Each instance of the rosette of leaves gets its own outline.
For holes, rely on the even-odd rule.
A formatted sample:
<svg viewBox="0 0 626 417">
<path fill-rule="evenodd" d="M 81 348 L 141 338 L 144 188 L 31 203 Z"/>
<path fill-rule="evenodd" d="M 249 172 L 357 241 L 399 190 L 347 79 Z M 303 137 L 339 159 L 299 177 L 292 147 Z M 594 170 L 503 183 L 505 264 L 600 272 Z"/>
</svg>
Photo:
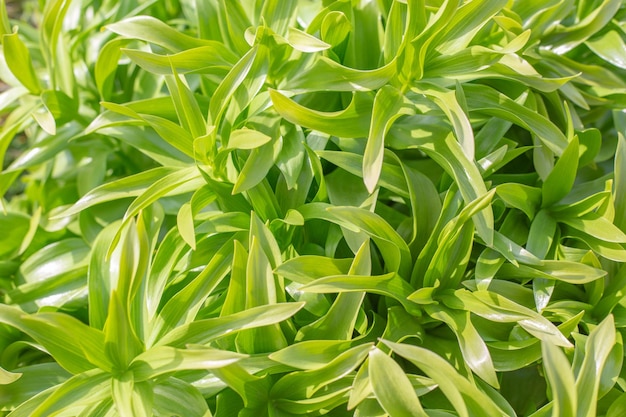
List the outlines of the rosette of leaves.
<svg viewBox="0 0 626 417">
<path fill-rule="evenodd" d="M 425 416 L 620 416 L 626 403 L 622 373 L 626 240 L 624 108 L 626 48 L 621 1 L 492 1 L 354 0 L 101 2 L 57 0 L 47 2 L 26 21 L 10 21 L 2 2 L 0 78 L 10 87 L 0 95 L 2 156 L 17 141 L 26 141 L 24 153 L 5 162 L 1 173 L 0 258 L 0 412 L 12 416 L 173 416 L 290 416 L 294 415 Z"/>
</svg>

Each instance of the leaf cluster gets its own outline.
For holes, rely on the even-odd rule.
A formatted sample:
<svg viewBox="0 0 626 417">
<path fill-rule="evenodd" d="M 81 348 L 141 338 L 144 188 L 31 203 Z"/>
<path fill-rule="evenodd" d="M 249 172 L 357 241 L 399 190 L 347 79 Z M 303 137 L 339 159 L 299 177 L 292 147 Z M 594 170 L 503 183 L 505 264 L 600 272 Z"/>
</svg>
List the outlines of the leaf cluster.
<svg viewBox="0 0 626 417">
<path fill-rule="evenodd" d="M 27 19 L 9 19 L 5 1 L 0 0 L 0 78 L 5 85 L 0 101 L 0 416 L 183 416 L 187 417 L 392 416 L 525 416 L 618 417 L 626 410 L 623 337 L 626 321 L 626 12 L 620 0 L 503 1 L 457 0 L 126 0 L 51 0 L 34 4 Z"/>
</svg>

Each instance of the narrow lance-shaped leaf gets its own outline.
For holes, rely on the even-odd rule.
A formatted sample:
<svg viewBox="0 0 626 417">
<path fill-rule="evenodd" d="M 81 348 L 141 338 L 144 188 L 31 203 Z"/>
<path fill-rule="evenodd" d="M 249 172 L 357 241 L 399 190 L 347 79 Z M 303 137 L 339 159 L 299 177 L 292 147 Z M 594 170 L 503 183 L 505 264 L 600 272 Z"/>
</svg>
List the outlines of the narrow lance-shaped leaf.
<svg viewBox="0 0 626 417">
<path fill-rule="evenodd" d="M 549 343 L 542 342 L 542 348 L 543 364 L 553 395 L 553 415 L 577 417 L 577 397 L 574 376 L 572 372 L 570 364 L 563 352 L 557 347 Z"/>
<path fill-rule="evenodd" d="M 360 70 L 344 66 L 332 60 L 325 57 L 320 57 L 310 67 L 296 75 L 293 79 L 287 79 L 284 84 L 279 88 L 297 93 L 320 91 L 346 91 L 350 92 L 359 91 L 366 91 L 391 87 L 387 83 L 395 73 L 395 61 L 377 69 L 369 70 Z"/>
<path fill-rule="evenodd" d="M 390 416 L 408 416 L 424 417 L 429 416 L 424 410 L 412 386 L 403 369 L 392 359 L 386 354 L 378 348 L 373 348 L 369 354 L 369 363 L 368 367 L 370 379 L 374 394 L 381 405 Z"/>
<path fill-rule="evenodd" d="M 558 155 L 561 155 L 568 145 L 567 139 L 561 131 L 552 121 L 492 88 L 484 85 L 465 83 L 463 86 L 470 114 L 474 111 L 488 114 L 502 118 L 518 125 L 536 134 L 543 144 Z"/>
<path fill-rule="evenodd" d="M 387 266 L 389 270 L 397 271 L 402 277 L 407 278 L 410 276 L 410 266 L 411 258 L 410 251 L 407 244 L 393 228 L 378 215 L 367 210 L 353 207 L 346 207 L 338 206 L 327 209 L 331 214 L 338 217 L 348 223 L 352 224 L 372 237 L 375 242 L 383 254 L 387 261 Z"/>
<path fill-rule="evenodd" d="M 352 275 L 340 276 L 331 276 L 318 279 L 300 288 L 300 290 L 318 293 L 361 292 L 369 292 L 386 296 L 394 299 L 401 303 L 408 311 L 419 315 L 420 310 L 416 305 L 409 301 L 407 297 L 413 293 L 413 287 L 406 281 L 395 273 L 392 272 L 387 274 L 379 276 L 358 276 Z"/>
<path fill-rule="evenodd" d="M 106 29 L 123 36 L 130 38 L 146 41 L 163 47 L 172 51 L 177 52 L 195 47 L 200 47 L 211 43 L 211 42 L 186 35 L 172 28 L 154 17 L 146 16 L 135 16 L 106 26 Z"/>
<path fill-rule="evenodd" d="M 493 363 L 486 345 L 484 341 L 470 320 L 470 313 L 457 311 L 440 307 L 435 305 L 428 305 L 426 310 L 430 316 L 447 324 L 455 334 L 459 343 L 463 357 L 471 369 L 484 380 L 495 388 L 499 388 L 499 384 Z"/>
<path fill-rule="evenodd" d="M 579 372 L 576 378 L 576 387 L 578 406 L 577 417 L 591 417 L 596 415 L 598 395 L 603 369 L 610 353 L 616 341 L 614 315 L 609 315 L 591 332 L 585 344 L 585 355 Z"/>
<path fill-rule="evenodd" d="M 419 147 L 432 158 L 441 166 L 453 176 L 466 203 L 468 204 L 487 193 L 487 189 L 475 163 L 467 159 L 459 144 L 454 138 L 452 134 L 448 134 L 444 140 L 429 139 Z M 493 216 L 493 212 L 490 205 L 476 214 L 473 220 L 478 234 L 488 246 L 492 245 L 494 239 Z"/>
<path fill-rule="evenodd" d="M 266 177 L 278 156 L 283 145 L 282 138 L 274 138 L 268 143 L 252 150 L 239 174 L 233 188 L 233 195 L 247 190 L 255 186 Z"/>
<path fill-rule="evenodd" d="M 552 245 L 557 228 L 557 223 L 547 211 L 541 210 L 533 220 L 528 237 L 527 249 L 541 259 L 546 258 Z M 540 313 L 548 304 L 555 286 L 555 281 L 550 279 L 539 277 L 533 280 L 533 292 L 537 309 Z"/>
<path fill-rule="evenodd" d="M 150 395 L 141 395 L 138 388 L 142 385 L 136 383 L 131 372 L 126 372 L 118 376 L 114 376 L 111 381 L 111 395 L 116 409 L 121 417 L 148 417 L 150 414 L 152 396 Z"/>
<path fill-rule="evenodd" d="M 359 310 L 365 296 L 365 292 L 343 292 L 338 294 L 336 299 L 324 317 L 310 324 L 300 328 L 298 337 L 310 340 L 324 339 L 350 340 L 354 331 L 354 327 L 356 323 Z M 356 254 L 348 275 L 366 275 L 371 273 L 371 264 L 370 243 L 368 238 L 361 246 Z"/>
<path fill-rule="evenodd" d="M 172 64 L 173 76 L 166 76 L 166 82 L 170 91 L 176 110 L 179 120 L 184 128 L 195 138 L 202 136 L 207 133 L 207 126 L 198 104 L 192 92 L 186 84 L 181 78 Z"/>
<path fill-rule="evenodd" d="M 385 86 L 378 91 L 374 100 L 371 123 L 368 137 L 363 159 L 363 176 L 364 182 L 369 192 L 372 193 L 377 185 L 381 172 L 383 164 L 384 146 L 385 146 L 384 139 L 391 125 L 396 119 L 404 114 L 410 114 L 409 109 L 403 106 L 404 102 L 404 97 L 398 90 L 391 86 Z"/>
<path fill-rule="evenodd" d="M 472 292 L 464 290 L 457 290 L 454 296 L 442 296 L 444 303 L 451 308 L 467 310 L 482 317 L 495 322 L 516 322 L 523 328 L 531 334 L 541 340 L 552 343 L 558 346 L 570 347 L 571 344 L 556 327 L 556 326 L 544 317 L 537 313 L 494 292 L 481 290 Z"/>
<path fill-rule="evenodd" d="M 7 65 L 15 77 L 33 94 L 39 94 L 41 90 L 40 83 L 32 63 L 31 57 L 27 48 L 19 37 L 18 33 L 16 33 L 2 35 L 2 45 Z"/>
<path fill-rule="evenodd" d="M 216 250 L 212 257 L 204 268 L 190 283 L 168 300 L 153 323 L 146 345 L 151 347 L 167 332 L 179 326 L 193 321 L 205 300 L 229 272 L 232 260 L 232 238 L 216 235 L 215 239 L 216 245 Z"/>
<path fill-rule="evenodd" d="M 614 224 L 624 232 L 626 232 L 626 140 L 623 132 L 618 132 L 618 142 L 615 154 L 614 171 L 614 185 L 613 198 L 615 209 L 615 215 Z"/>
<path fill-rule="evenodd" d="M 480 29 L 489 23 L 492 17 L 508 4 L 506 0 L 498 0 L 492 1 L 487 4 L 480 4 L 473 2 L 463 4 L 454 15 L 450 21 L 445 22 L 446 26 L 438 35 L 436 41 L 438 44 L 435 49 L 442 54 L 450 54 L 465 49 Z"/>
<path fill-rule="evenodd" d="M 614 30 L 609 30 L 608 32 L 597 38 L 587 40 L 585 43 L 593 52 L 606 61 L 622 69 L 626 69 L 626 44 L 618 32 Z"/>
<path fill-rule="evenodd" d="M 364 361 L 372 347 L 371 342 L 353 347 L 342 353 L 324 367 L 317 369 L 290 373 L 284 376 L 273 385 L 270 394 L 271 398 L 280 399 L 280 398 L 297 399 L 309 398 L 321 389 L 333 382 L 338 380 L 351 372 Z"/>
<path fill-rule="evenodd" d="M 2 0 L 1 2 L 0 0 L 0 37 L 1 35 L 10 34 L 11 32 L 11 26 L 9 20 L 8 13 L 6 5 L 6 0 Z"/>
<path fill-rule="evenodd" d="M 621 4 L 620 0 L 604 0 L 601 4 L 594 7 L 590 13 L 578 22 L 570 26 L 561 26 L 543 39 L 543 42 L 555 53 L 561 55 L 566 53 L 571 50 L 597 32 L 605 26 L 620 8 Z"/>
<path fill-rule="evenodd" d="M 418 367 L 437 384 L 441 390 L 461 417 L 467 417 L 471 415 L 488 416 L 508 416 L 496 405 L 497 404 L 475 385 L 457 372 L 452 365 L 432 351 L 420 347 L 404 344 L 395 343 L 384 340 L 382 342 L 394 352 L 408 360 Z"/>
<path fill-rule="evenodd" d="M 125 55 L 129 57 L 135 63 L 151 73 L 167 75 L 172 74 L 174 70 L 180 74 L 194 73 L 207 74 L 225 74 L 237 62 L 238 58 L 233 52 L 227 48 L 220 42 L 207 40 L 207 45 L 184 50 L 178 53 L 167 55 L 162 55 L 135 49 L 122 49 Z M 129 40 L 125 40 L 127 44 Z"/>
<path fill-rule="evenodd" d="M 250 49 L 232 68 L 227 75 L 222 81 L 211 98 L 210 106 L 209 110 L 208 123 L 212 125 L 217 125 L 228 101 L 252 69 L 257 57 L 258 50 L 258 46 Z"/>
<path fill-rule="evenodd" d="M 18 380 L 22 375 L 21 373 L 16 373 L 8 371 L 0 366 L 0 385 L 7 385 L 12 383 Z"/>
<path fill-rule="evenodd" d="M 370 95 L 364 95 L 357 93 L 353 94 L 353 99 L 348 107 L 344 110 L 333 112 L 324 112 L 310 109 L 297 103 L 282 93 L 278 91 L 270 89 L 269 94 L 274 107 L 279 114 L 291 123 L 329 134 L 341 137 L 364 137 L 368 135 L 372 112 L 372 103 Z"/>
<path fill-rule="evenodd" d="M 34 315 L 29 315 L 14 307 L 0 304 L 0 322 L 16 328 L 30 336 L 43 346 L 58 363 L 71 373 L 76 374 L 90 370 L 97 366 L 107 371 L 111 369 L 111 364 L 106 357 L 103 350 L 104 336 L 101 332 L 86 325 L 71 316 L 60 313 L 41 313 Z"/>
<path fill-rule="evenodd" d="M 269 261 L 262 248 L 256 236 L 252 236 L 246 270 L 246 308 L 258 307 L 259 306 L 276 304 L 277 300 L 277 287 L 275 278 Z M 238 348 L 245 352 L 252 353 L 257 353 L 275 351 L 287 346 L 287 342 L 279 324 L 273 324 L 266 327 L 256 328 L 248 330 L 239 334 L 236 341 Z"/>
<path fill-rule="evenodd" d="M 297 302 L 295 303 L 283 303 L 272 305 L 266 305 L 252 308 L 227 316 L 218 318 L 199 320 L 178 327 L 168 333 L 157 341 L 157 346 L 167 345 L 177 347 L 183 347 L 188 343 L 202 344 L 207 343 L 220 337 L 225 335 L 234 333 L 246 329 L 268 325 L 282 321 L 290 317 L 303 308 L 304 302 Z"/>
<path fill-rule="evenodd" d="M 574 137 L 561 156 L 544 182 L 542 189 L 542 207 L 548 207 L 556 203 L 566 196 L 570 191 L 574 183 L 578 166 L 579 151 L 578 138 Z"/>
<path fill-rule="evenodd" d="M 111 375 L 100 370 L 91 370 L 74 376 L 56 388 L 52 394 L 39 404 L 29 415 L 29 417 L 40 417 L 52 415 L 63 412 L 80 405 L 85 406 L 109 398 L 111 393 Z"/>
<path fill-rule="evenodd" d="M 210 348 L 197 348 L 179 349 L 167 346 L 157 346 L 135 357 L 129 367 L 136 381 L 143 381 L 152 379 L 162 375 L 185 370 L 204 370 L 222 367 L 236 362 L 248 356 L 247 355 Z"/>
<path fill-rule="evenodd" d="M 117 370 L 124 370 L 138 354 L 144 350 L 142 344 L 131 325 L 128 310 L 122 303 L 118 292 L 113 291 L 110 299 L 107 320 L 104 326 L 104 349 L 109 359 L 114 365 Z"/>
<path fill-rule="evenodd" d="M 470 161 L 474 160 L 475 148 L 473 131 L 468 117 L 465 113 L 457 98 L 455 91 L 447 90 L 432 84 L 420 83 L 412 90 L 418 93 L 423 94 L 432 99 L 444 113 L 452 125 L 455 134 L 466 156 Z"/>
</svg>

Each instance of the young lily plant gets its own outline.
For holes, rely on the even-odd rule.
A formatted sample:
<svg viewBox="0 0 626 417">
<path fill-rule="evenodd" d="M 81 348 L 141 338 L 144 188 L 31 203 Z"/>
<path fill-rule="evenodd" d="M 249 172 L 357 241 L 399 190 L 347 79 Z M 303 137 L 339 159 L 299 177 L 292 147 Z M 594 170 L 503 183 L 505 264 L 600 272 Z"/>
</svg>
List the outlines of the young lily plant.
<svg viewBox="0 0 626 417">
<path fill-rule="evenodd" d="M 441 417 L 620 417 L 626 413 L 626 377 L 623 342 L 626 314 L 626 13 L 621 0 L 569 0 L 565 1 L 481 0 L 72 0 L 24 1 L 22 15 L 8 14 L 6 0 L 0 0 L 0 409 L 0 417 L 117 417 L 292 417 L 296 416 Z"/>
</svg>

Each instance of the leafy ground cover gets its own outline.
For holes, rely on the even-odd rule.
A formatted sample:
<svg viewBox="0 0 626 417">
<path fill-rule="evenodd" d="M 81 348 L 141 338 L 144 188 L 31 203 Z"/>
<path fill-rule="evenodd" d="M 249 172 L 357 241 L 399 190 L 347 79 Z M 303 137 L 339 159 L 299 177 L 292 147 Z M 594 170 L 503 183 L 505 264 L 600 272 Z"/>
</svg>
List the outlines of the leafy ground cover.
<svg viewBox="0 0 626 417">
<path fill-rule="evenodd" d="M 0 297 L 0 416 L 297 416 L 623 416 L 626 412 L 623 336 L 626 323 L 626 140 L 626 12 L 620 0 L 480 1 L 438 0 L 202 0 L 123 1 L 55 0 L 26 3 L 22 20 L 9 19 L 4 0 L 0 2 L 1 59 L 0 134 Z"/>
</svg>

